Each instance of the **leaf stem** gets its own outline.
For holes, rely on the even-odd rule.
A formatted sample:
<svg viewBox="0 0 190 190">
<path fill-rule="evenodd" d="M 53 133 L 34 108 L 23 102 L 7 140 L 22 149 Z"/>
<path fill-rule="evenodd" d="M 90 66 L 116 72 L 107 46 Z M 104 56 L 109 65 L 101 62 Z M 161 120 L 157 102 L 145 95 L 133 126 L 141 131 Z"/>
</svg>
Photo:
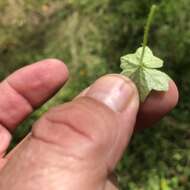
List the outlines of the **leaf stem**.
<svg viewBox="0 0 190 190">
<path fill-rule="evenodd" d="M 149 13 L 147 21 L 145 27 L 143 41 L 143 48 L 140 60 L 140 65 L 144 64 L 143 63 L 143 60 L 145 52 L 145 49 L 147 45 L 148 41 L 148 37 L 151 25 L 156 11 L 157 7 L 156 5 L 152 5 Z"/>
</svg>

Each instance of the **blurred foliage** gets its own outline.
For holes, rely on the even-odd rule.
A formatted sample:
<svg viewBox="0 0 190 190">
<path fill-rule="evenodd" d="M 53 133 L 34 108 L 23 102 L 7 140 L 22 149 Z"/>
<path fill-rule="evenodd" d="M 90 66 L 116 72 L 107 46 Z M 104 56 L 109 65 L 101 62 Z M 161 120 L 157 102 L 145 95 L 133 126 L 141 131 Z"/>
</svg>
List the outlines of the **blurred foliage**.
<svg viewBox="0 0 190 190">
<path fill-rule="evenodd" d="M 180 102 L 178 106 L 157 128 L 146 130 L 145 132 L 135 135 L 127 155 L 119 165 L 117 171 L 121 189 L 137 190 L 186 190 L 190 189 L 190 162 L 189 158 L 190 150 L 190 129 L 189 131 L 190 113 L 190 71 L 189 59 L 190 51 L 190 0 L 181 0 L 177 1 L 169 0 L 98 0 L 95 1 L 89 0 L 0 0 L 0 79 L 2 79 L 15 70 L 23 66 L 48 57 L 53 57 L 61 59 L 67 64 L 70 70 L 70 80 L 66 86 L 51 100 L 36 112 L 26 121 L 21 126 L 16 132 L 12 146 L 18 143 L 29 130 L 33 122 L 44 112 L 50 107 L 72 99 L 78 92 L 86 87 L 98 77 L 106 73 L 120 72 L 119 63 L 120 56 L 127 53 L 132 52 L 138 47 L 142 40 L 144 24 L 151 5 L 156 2 L 160 7 L 151 30 L 149 46 L 153 49 L 154 53 L 162 58 L 166 62 L 165 69 L 176 82 L 180 91 Z"/>
</svg>

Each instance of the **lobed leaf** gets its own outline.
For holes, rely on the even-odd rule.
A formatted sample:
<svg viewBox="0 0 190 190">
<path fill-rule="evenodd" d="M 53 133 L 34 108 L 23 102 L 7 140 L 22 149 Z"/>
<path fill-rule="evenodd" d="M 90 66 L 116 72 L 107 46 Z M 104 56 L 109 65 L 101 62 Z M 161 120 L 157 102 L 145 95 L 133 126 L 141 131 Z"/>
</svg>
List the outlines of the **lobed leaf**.
<svg viewBox="0 0 190 190">
<path fill-rule="evenodd" d="M 136 85 L 138 89 L 140 97 L 141 102 L 145 101 L 145 100 L 148 95 L 152 90 L 163 91 L 167 91 L 169 87 L 169 83 L 170 77 L 166 74 L 165 73 L 158 70 L 157 69 L 157 68 L 161 68 L 163 66 L 163 62 L 161 59 L 154 56 L 150 48 L 148 47 L 145 48 L 144 56 L 143 57 L 142 61 L 141 63 L 141 59 L 143 48 L 141 47 L 137 49 L 137 51 L 133 54 L 129 54 L 122 57 L 121 58 L 121 67 L 123 70 L 121 74 L 122 74 L 132 79 Z"/>
</svg>

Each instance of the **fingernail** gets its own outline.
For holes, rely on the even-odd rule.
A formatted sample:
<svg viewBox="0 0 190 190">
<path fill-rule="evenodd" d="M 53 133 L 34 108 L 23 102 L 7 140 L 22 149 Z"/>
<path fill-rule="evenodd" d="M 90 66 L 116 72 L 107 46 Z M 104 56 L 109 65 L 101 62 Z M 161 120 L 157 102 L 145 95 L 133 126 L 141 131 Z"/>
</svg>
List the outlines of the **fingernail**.
<svg viewBox="0 0 190 190">
<path fill-rule="evenodd" d="M 135 97 L 135 88 L 134 86 L 130 80 L 120 75 L 107 75 L 97 80 L 89 89 L 86 94 L 86 96 L 93 98 L 108 106 L 108 107 L 114 111 L 118 111 L 119 112 L 123 111 L 133 98 L 134 95 Z"/>
</svg>

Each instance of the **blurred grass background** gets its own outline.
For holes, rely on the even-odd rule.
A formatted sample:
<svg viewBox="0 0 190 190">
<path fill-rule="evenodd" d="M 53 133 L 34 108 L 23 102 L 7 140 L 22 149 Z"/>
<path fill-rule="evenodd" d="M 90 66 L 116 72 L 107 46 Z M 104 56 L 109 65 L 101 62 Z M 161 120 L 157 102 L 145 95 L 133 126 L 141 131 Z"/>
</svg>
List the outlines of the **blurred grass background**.
<svg viewBox="0 0 190 190">
<path fill-rule="evenodd" d="M 150 6 L 154 3 L 160 5 L 160 9 L 155 19 L 151 30 L 149 46 L 153 49 L 154 53 L 165 60 L 165 69 L 170 76 L 176 81 L 180 91 L 180 102 L 176 109 L 169 115 L 155 128 L 149 129 L 135 135 L 125 157 L 118 165 L 117 173 L 121 190 L 190 190 L 190 184 L 190 97 L 190 0 L 184 0 L 109 0 L 13 0 L 0 0 L 0 78 L 1 80 L 15 70 L 23 66 L 45 58 L 52 57 L 62 59 L 68 66 L 70 70 L 70 79 L 66 86 L 52 99 L 28 118 L 19 128 L 15 133 L 12 147 L 19 142 L 28 131 L 35 120 L 50 107 L 66 101 L 71 100 L 74 96 L 100 76 L 106 73 L 120 72 L 119 63 L 120 56 L 136 50 L 139 46 L 142 40 L 144 26 Z"/>
</svg>

